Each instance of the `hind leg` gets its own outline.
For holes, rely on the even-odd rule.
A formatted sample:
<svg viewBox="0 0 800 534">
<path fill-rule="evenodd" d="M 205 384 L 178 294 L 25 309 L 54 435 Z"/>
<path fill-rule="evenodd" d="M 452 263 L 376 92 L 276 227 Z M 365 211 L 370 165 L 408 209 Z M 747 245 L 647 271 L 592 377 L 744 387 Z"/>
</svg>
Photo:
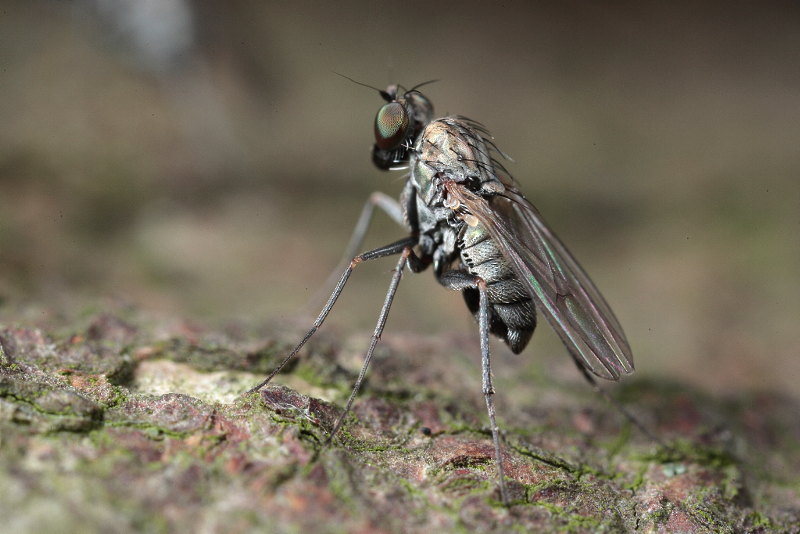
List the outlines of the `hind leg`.
<svg viewBox="0 0 800 534">
<path fill-rule="evenodd" d="M 489 340 L 489 304 L 486 281 L 465 271 L 449 271 L 442 274 L 439 278 L 439 282 L 446 287 L 454 290 L 477 289 L 479 296 L 479 305 L 477 314 L 479 326 L 482 366 L 482 389 L 489 418 L 495 452 L 495 456 L 498 474 L 498 483 L 500 488 L 503 504 L 508 506 L 510 502 L 504 474 L 504 463 L 500 444 L 499 429 L 496 420 L 494 402 L 494 390 L 492 380 Z"/>
</svg>

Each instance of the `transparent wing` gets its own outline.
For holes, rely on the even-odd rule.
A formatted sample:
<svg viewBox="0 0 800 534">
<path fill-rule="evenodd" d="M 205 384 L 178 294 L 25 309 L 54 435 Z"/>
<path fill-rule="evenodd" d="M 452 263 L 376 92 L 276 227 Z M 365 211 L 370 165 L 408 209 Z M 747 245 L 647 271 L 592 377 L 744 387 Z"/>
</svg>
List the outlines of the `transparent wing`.
<svg viewBox="0 0 800 534">
<path fill-rule="evenodd" d="M 529 291 L 537 307 L 560 337 L 567 348 L 586 369 L 596 375 L 609 380 L 618 380 L 621 374 L 632 372 L 634 368 L 631 350 L 620 324 L 602 295 L 572 255 L 544 221 L 536 208 L 511 186 L 502 196 L 494 196 L 490 201 L 451 181 L 446 187 L 450 196 L 461 204 L 461 209 L 471 214 L 484 225 Z"/>
</svg>

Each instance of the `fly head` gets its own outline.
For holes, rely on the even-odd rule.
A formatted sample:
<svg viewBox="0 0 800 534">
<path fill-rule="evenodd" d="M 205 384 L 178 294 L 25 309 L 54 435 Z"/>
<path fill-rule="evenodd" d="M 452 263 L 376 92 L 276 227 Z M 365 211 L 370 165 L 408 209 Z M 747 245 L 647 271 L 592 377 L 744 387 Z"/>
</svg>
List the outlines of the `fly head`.
<svg viewBox="0 0 800 534">
<path fill-rule="evenodd" d="M 417 89 L 421 84 L 411 89 L 406 91 L 400 85 L 391 85 L 384 91 L 380 91 L 381 96 L 388 102 L 379 109 L 375 118 L 374 127 L 375 142 L 372 152 L 372 161 L 379 169 L 389 170 L 403 166 L 408 163 L 410 152 L 417 138 L 427 124 L 433 119 L 433 104 Z"/>
</svg>

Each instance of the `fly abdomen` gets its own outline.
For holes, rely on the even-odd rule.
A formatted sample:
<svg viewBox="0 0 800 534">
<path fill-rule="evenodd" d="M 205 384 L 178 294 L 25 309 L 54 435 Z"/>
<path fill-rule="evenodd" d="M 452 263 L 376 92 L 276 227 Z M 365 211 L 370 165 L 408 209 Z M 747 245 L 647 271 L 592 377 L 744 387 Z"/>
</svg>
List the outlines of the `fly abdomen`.
<svg viewBox="0 0 800 534">
<path fill-rule="evenodd" d="M 483 279 L 488 284 L 490 302 L 513 302 L 500 297 L 508 291 L 518 296 L 517 301 L 529 297 L 522 286 L 515 279 L 515 274 L 509 263 L 502 254 L 496 243 L 491 238 L 483 225 L 479 224 L 475 226 L 466 226 L 458 243 L 461 259 L 469 272 Z"/>
<path fill-rule="evenodd" d="M 473 227 L 467 225 L 459 242 L 461 259 L 468 272 L 483 279 L 487 285 L 487 294 L 490 305 L 490 331 L 505 341 L 514 353 L 520 353 L 530 340 L 536 325 L 535 308 L 528 293 L 508 262 L 483 226 L 479 224 Z M 467 289 L 462 292 L 466 302 L 473 315 L 477 314 L 479 306 L 479 297 L 476 289 Z"/>
<path fill-rule="evenodd" d="M 531 300 L 528 293 L 515 277 L 487 282 L 487 291 L 490 302 L 498 304 L 512 304 L 518 302 Z"/>
</svg>

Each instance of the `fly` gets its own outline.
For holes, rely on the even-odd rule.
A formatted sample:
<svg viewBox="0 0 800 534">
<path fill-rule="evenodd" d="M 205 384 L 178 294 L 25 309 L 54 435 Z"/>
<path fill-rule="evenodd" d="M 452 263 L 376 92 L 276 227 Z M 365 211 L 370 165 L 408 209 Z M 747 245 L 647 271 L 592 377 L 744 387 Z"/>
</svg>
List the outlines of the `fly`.
<svg viewBox="0 0 800 534">
<path fill-rule="evenodd" d="M 400 255 L 359 374 L 346 405 L 327 439 L 329 444 L 342 425 L 361 386 L 405 268 L 417 273 L 431 268 L 437 280 L 447 289 L 460 291 L 468 308 L 478 322 L 482 363 L 482 389 L 490 422 L 502 501 L 509 504 L 500 440 L 495 415 L 489 343 L 489 334 L 499 337 L 515 354 L 525 349 L 536 327 L 538 313 L 551 325 L 588 382 L 642 429 L 630 415 L 599 388 L 593 376 L 615 381 L 634 370 L 632 352 L 618 319 L 590 278 L 524 195 L 501 161 L 506 158 L 482 124 L 462 116 L 450 116 L 433 120 L 433 103 L 418 90 L 422 84 L 407 90 L 396 84 L 378 92 L 386 102 L 378 111 L 374 123 L 373 163 L 382 170 L 410 169 L 399 203 L 381 192 L 372 194 L 363 209 L 348 248 L 350 261 L 311 329 L 265 380 L 249 391 L 258 391 L 274 377 L 320 327 L 338 299 L 355 267 L 368 260 Z M 409 231 L 409 237 L 357 255 L 376 206 Z"/>
</svg>

